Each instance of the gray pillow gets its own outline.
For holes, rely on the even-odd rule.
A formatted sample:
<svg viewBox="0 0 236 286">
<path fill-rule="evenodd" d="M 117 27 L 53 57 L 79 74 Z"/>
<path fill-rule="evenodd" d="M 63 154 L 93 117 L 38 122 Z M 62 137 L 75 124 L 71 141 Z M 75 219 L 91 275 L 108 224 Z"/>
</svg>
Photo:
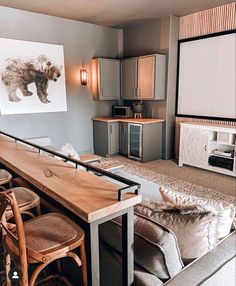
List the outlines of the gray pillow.
<svg viewBox="0 0 236 286">
<path fill-rule="evenodd" d="M 135 213 L 141 215 L 148 218 L 157 223 L 161 223 L 173 231 L 178 239 L 178 243 L 183 261 L 187 263 L 201 256 L 216 246 L 219 241 L 216 235 L 217 219 L 216 215 L 200 206 L 190 207 L 182 207 L 182 209 L 174 208 L 164 204 L 155 204 L 152 204 L 150 208 L 146 206 L 138 205 L 135 208 Z"/>
<path fill-rule="evenodd" d="M 181 259 L 176 237 L 172 231 L 161 225 L 139 215 L 134 215 L 134 228 L 135 232 L 134 241 L 134 258 L 136 263 L 154 275 L 161 279 L 168 279 L 178 273 L 183 267 L 183 263 Z M 105 223 L 100 226 L 100 235 L 101 239 L 121 253 L 122 251 L 122 240 L 121 217 L 120 217 L 112 221 Z"/>
</svg>

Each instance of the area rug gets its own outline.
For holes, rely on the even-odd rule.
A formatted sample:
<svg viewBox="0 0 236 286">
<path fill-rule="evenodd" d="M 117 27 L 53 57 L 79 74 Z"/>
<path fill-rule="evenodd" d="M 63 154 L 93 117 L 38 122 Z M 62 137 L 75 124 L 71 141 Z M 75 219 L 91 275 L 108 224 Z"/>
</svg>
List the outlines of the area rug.
<svg viewBox="0 0 236 286">
<path fill-rule="evenodd" d="M 235 204 L 235 197 L 231 196 L 225 194 L 209 188 L 199 185 L 195 184 L 176 178 L 165 175 L 160 173 L 154 172 L 145 168 L 138 162 L 132 161 L 125 158 L 119 157 L 121 156 L 117 156 L 113 158 L 109 158 L 109 160 L 115 161 L 123 164 L 122 173 L 126 173 L 140 177 L 143 179 L 147 180 L 167 189 L 183 193 L 196 196 L 197 197 L 220 202 L 224 202 L 231 203 Z"/>
</svg>

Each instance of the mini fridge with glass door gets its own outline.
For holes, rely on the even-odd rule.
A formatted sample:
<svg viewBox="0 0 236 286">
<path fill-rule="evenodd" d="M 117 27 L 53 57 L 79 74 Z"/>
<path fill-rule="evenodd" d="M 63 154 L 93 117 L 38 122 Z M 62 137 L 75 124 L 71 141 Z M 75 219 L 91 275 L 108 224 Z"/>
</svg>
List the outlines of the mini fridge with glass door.
<svg viewBox="0 0 236 286">
<path fill-rule="evenodd" d="M 140 124 L 134 124 L 130 123 L 128 127 L 129 132 L 127 133 L 129 134 L 128 139 L 128 157 L 131 158 L 139 160 L 143 159 L 142 158 L 142 125 Z"/>
</svg>

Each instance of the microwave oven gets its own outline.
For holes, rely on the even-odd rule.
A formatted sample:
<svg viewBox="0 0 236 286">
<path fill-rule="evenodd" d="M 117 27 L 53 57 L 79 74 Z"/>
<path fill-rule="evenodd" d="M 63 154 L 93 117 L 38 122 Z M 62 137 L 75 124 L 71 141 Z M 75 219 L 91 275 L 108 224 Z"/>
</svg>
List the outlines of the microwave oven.
<svg viewBox="0 0 236 286">
<path fill-rule="evenodd" d="M 131 118 L 133 115 L 132 110 L 130 106 L 113 106 L 113 108 L 112 113 L 113 117 L 120 117 Z"/>
</svg>

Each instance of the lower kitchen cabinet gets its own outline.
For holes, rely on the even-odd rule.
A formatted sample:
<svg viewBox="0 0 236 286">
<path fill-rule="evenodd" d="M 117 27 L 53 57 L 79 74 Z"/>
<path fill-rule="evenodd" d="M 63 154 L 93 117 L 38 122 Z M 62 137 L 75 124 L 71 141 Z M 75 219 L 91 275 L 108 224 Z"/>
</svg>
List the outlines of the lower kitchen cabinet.
<svg viewBox="0 0 236 286">
<path fill-rule="evenodd" d="M 95 154 L 106 157 L 107 156 L 114 155 L 119 153 L 133 159 L 139 160 L 142 162 L 146 162 L 163 158 L 162 157 L 162 122 L 153 123 L 147 124 L 140 124 L 124 122 L 113 122 L 93 121 L 94 135 L 94 150 Z"/>
<path fill-rule="evenodd" d="M 164 125 L 160 122 L 161 123 L 157 123 L 147 124 L 143 125 L 142 134 L 142 153 L 141 160 L 143 163 L 155 160 L 161 159 L 162 157 L 162 125 Z"/>
<path fill-rule="evenodd" d="M 105 122 L 93 121 L 93 127 L 94 147 L 94 154 L 99 155 L 104 157 L 117 154 L 119 153 L 119 122 Z"/>
<path fill-rule="evenodd" d="M 144 163 L 147 162 L 159 159 L 161 159 L 162 155 L 162 123 L 144 124 L 136 124 L 130 123 L 128 130 L 129 135 L 128 140 L 128 157 L 134 159 L 138 160 Z"/>
</svg>

